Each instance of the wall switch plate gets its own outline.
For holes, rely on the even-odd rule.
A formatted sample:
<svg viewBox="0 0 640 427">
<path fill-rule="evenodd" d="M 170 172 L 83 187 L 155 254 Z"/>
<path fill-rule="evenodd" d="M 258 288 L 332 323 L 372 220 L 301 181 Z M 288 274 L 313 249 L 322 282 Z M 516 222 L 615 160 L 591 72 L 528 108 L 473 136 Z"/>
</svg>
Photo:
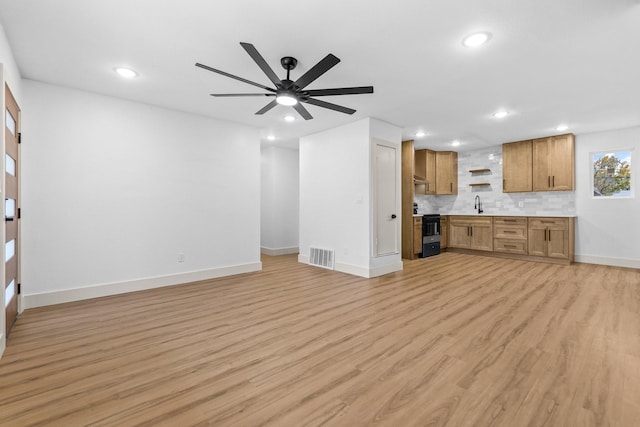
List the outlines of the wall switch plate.
<svg viewBox="0 0 640 427">
<path fill-rule="evenodd" d="M 177 257 L 177 261 L 180 263 L 184 262 L 185 261 L 185 257 L 184 253 L 178 253 Z"/>
</svg>

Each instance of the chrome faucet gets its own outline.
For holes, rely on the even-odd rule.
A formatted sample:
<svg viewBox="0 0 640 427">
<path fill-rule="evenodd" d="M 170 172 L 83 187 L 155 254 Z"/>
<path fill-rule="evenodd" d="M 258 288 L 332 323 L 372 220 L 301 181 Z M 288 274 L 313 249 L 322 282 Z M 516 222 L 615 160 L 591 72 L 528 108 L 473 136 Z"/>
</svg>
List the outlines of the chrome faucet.
<svg viewBox="0 0 640 427">
<path fill-rule="evenodd" d="M 480 197 L 481 196 L 477 195 L 475 197 L 475 202 L 474 209 L 477 209 L 477 213 L 479 214 L 483 213 Z"/>
</svg>

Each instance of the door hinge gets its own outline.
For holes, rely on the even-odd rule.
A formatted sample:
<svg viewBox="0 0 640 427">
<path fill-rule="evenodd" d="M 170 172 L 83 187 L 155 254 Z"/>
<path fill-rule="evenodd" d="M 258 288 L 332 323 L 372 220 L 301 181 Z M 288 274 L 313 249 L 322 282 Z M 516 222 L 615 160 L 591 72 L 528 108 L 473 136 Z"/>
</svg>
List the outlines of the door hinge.
<svg viewBox="0 0 640 427">
<path fill-rule="evenodd" d="M 20 219 L 21 219 L 21 208 L 18 208 L 17 213 L 17 218 Z"/>
<path fill-rule="evenodd" d="M 21 294 L 21 285 L 19 282 L 17 285 L 17 294 Z"/>
<path fill-rule="evenodd" d="M 18 135 L 18 144 L 21 144 L 21 132 L 19 132 Z"/>
</svg>

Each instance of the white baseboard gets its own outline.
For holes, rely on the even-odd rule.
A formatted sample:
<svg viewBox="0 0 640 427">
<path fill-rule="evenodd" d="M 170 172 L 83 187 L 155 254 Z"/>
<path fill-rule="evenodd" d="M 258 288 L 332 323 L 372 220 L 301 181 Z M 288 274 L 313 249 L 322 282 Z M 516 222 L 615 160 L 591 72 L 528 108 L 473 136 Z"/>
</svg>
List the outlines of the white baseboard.
<svg viewBox="0 0 640 427">
<path fill-rule="evenodd" d="M 262 270 L 262 262 L 244 264 L 176 274 L 143 279 L 90 286 L 82 288 L 69 289 L 43 293 L 23 295 L 23 308 L 26 309 L 63 303 L 107 296 L 180 284 L 258 271 Z"/>
<path fill-rule="evenodd" d="M 603 265 L 631 268 L 640 269 L 640 260 L 629 259 L 619 258 L 615 258 L 595 256 L 583 255 L 575 255 L 574 258 L 575 262 L 584 263 Z"/>
<path fill-rule="evenodd" d="M 298 254 L 299 252 L 299 248 L 297 247 L 281 248 L 274 249 L 276 248 L 271 248 L 261 247 L 261 253 L 267 255 L 273 256 L 277 256 L 291 254 Z"/>
<path fill-rule="evenodd" d="M 403 264 L 401 260 L 400 262 L 382 266 L 373 268 L 362 267 L 344 263 L 335 262 L 335 271 L 337 271 L 366 278 L 371 278 L 376 277 L 394 272 L 403 270 Z M 309 257 L 305 255 L 299 254 L 298 259 L 299 263 L 309 264 Z"/>
</svg>

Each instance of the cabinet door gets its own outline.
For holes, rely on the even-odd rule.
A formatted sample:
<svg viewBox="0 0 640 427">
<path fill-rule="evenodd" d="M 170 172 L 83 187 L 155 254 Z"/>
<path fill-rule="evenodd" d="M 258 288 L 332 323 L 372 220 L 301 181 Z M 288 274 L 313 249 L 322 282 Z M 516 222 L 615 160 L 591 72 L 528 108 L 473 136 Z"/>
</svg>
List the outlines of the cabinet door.
<svg viewBox="0 0 640 427">
<path fill-rule="evenodd" d="M 551 176 L 549 172 L 548 158 L 549 156 L 549 140 L 552 138 L 541 138 L 532 141 L 533 175 L 533 180 L 532 185 L 533 191 L 549 191 L 551 188 Z"/>
<path fill-rule="evenodd" d="M 530 226 L 528 234 L 528 251 L 529 255 L 536 256 L 547 256 L 547 248 L 548 244 L 547 239 L 547 227 Z"/>
<path fill-rule="evenodd" d="M 448 247 L 467 248 L 470 246 L 470 228 L 467 224 L 455 223 L 451 222 L 449 226 Z"/>
<path fill-rule="evenodd" d="M 415 254 L 423 252 L 422 251 L 422 224 L 414 221 L 413 244 L 413 251 Z"/>
<path fill-rule="evenodd" d="M 474 224 L 471 228 L 471 236 L 470 247 L 471 249 L 487 251 L 493 251 L 493 233 L 491 224 Z"/>
<path fill-rule="evenodd" d="M 426 157 L 425 161 L 426 165 L 426 190 L 425 194 L 429 194 L 431 195 L 436 194 L 436 152 L 429 150 L 424 150 L 426 151 L 425 155 Z"/>
<path fill-rule="evenodd" d="M 415 150 L 414 160 L 415 164 L 414 165 L 414 175 L 417 179 L 422 180 L 426 180 L 426 150 Z"/>
<path fill-rule="evenodd" d="M 568 230 L 562 229 L 558 229 L 548 228 L 548 247 L 547 256 L 554 258 L 567 259 L 569 258 L 569 247 Z"/>
<path fill-rule="evenodd" d="M 549 145 L 547 162 L 548 164 L 548 172 L 551 177 L 551 189 L 555 191 L 574 190 L 574 136 L 569 134 L 552 137 L 548 143 Z"/>
<path fill-rule="evenodd" d="M 448 220 L 442 220 L 441 218 L 441 249 L 443 249 L 447 248 L 448 244 L 448 237 L 449 233 L 448 228 Z"/>
<path fill-rule="evenodd" d="M 519 142 L 507 143 L 502 145 L 503 167 L 503 192 L 528 192 L 532 191 L 532 141 L 523 141 Z"/>
<path fill-rule="evenodd" d="M 458 181 L 457 177 L 458 173 L 457 166 L 457 152 L 436 152 L 436 194 L 447 195 L 458 194 Z"/>
</svg>

